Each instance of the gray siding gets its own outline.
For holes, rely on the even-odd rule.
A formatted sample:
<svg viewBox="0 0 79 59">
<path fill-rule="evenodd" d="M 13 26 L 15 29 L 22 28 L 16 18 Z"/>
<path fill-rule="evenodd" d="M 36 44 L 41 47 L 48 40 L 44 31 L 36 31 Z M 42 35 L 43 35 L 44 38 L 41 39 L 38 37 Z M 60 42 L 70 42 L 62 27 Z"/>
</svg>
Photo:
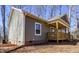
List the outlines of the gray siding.
<svg viewBox="0 0 79 59">
<path fill-rule="evenodd" d="M 41 22 L 36 20 L 29 17 L 26 17 L 26 22 L 25 29 L 26 33 L 25 37 L 26 37 L 25 41 L 27 42 L 28 41 L 38 41 L 38 42 L 42 41 L 46 41 L 47 37 L 47 32 L 49 32 L 49 30 L 48 26 Z M 37 22 L 41 23 L 42 27 L 42 31 L 41 36 L 36 36 L 35 33 L 35 22 Z M 27 44 L 27 43 L 26 42 L 26 44 Z"/>
</svg>

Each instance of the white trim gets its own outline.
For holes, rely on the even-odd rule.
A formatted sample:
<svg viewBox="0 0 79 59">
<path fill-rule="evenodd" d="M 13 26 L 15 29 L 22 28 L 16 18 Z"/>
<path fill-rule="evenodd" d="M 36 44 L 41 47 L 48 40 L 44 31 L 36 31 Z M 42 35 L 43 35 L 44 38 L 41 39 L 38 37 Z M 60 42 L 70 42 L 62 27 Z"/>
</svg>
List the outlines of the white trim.
<svg viewBox="0 0 79 59">
<path fill-rule="evenodd" d="M 23 45 L 25 45 L 25 41 L 26 43 L 25 38 L 25 17 L 23 13 L 23 37 L 24 35 L 23 40 Z"/>
<path fill-rule="evenodd" d="M 20 12 L 23 12 L 21 9 L 13 7 L 10 7 L 13 9 Z"/>
<path fill-rule="evenodd" d="M 35 22 L 35 35 L 41 36 L 42 31 L 42 27 L 41 23 Z M 40 26 L 40 34 L 37 34 L 36 31 L 36 24 L 39 24 Z"/>
</svg>

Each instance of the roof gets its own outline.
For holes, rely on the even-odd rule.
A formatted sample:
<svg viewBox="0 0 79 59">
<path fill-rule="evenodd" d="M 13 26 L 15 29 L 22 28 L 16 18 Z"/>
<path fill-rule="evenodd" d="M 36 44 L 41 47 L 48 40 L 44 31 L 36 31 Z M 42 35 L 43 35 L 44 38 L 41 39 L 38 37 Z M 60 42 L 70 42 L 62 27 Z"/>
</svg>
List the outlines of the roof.
<svg viewBox="0 0 79 59">
<path fill-rule="evenodd" d="M 16 10 L 20 12 L 24 12 L 22 13 L 26 16 L 28 16 L 37 20 L 41 20 L 42 21 L 47 22 L 45 19 L 41 18 L 30 13 L 20 9 L 13 7 L 11 8 L 14 10 Z"/>
<path fill-rule="evenodd" d="M 24 15 L 35 19 L 38 20 L 45 22 L 49 22 L 48 21 L 40 17 L 34 15 L 30 13 L 24 11 Z"/>
<path fill-rule="evenodd" d="M 52 21 L 58 19 L 60 19 L 60 16 L 56 16 L 52 18 L 47 21 Z"/>
<path fill-rule="evenodd" d="M 48 20 L 49 22 L 52 21 L 59 19 L 61 19 L 68 23 L 69 25 L 69 20 L 67 14 L 63 14 L 65 15 L 62 15 L 54 17 L 53 18 Z"/>
<path fill-rule="evenodd" d="M 56 22 L 57 22 L 68 28 L 70 27 L 69 22 L 69 20 L 67 14 L 65 14 L 63 15 L 57 16 L 49 20 L 48 19 L 48 23 L 54 25 L 55 24 L 56 26 Z"/>
</svg>

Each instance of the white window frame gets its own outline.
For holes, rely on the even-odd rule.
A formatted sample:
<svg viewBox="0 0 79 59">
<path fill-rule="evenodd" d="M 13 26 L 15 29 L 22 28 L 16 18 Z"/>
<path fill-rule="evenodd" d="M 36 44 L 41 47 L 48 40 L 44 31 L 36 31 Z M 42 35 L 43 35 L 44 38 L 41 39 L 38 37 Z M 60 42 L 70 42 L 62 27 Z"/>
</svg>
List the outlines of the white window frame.
<svg viewBox="0 0 79 59">
<path fill-rule="evenodd" d="M 41 23 L 35 22 L 35 35 L 41 36 L 42 31 L 41 33 L 42 30 L 42 26 Z M 36 24 L 39 24 L 40 26 L 40 34 L 37 34 L 36 31 Z"/>
</svg>

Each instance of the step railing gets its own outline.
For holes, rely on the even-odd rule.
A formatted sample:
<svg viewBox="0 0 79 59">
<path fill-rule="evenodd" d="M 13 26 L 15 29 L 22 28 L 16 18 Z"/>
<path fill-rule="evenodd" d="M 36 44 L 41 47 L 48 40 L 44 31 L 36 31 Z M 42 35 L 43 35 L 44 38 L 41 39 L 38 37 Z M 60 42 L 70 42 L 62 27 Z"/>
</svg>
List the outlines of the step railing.
<svg viewBox="0 0 79 59">
<path fill-rule="evenodd" d="M 48 36 L 48 40 L 54 40 L 58 39 L 59 40 L 63 40 L 70 39 L 70 34 L 69 33 L 57 32 L 58 33 L 54 32 L 48 32 L 47 35 Z"/>
</svg>

